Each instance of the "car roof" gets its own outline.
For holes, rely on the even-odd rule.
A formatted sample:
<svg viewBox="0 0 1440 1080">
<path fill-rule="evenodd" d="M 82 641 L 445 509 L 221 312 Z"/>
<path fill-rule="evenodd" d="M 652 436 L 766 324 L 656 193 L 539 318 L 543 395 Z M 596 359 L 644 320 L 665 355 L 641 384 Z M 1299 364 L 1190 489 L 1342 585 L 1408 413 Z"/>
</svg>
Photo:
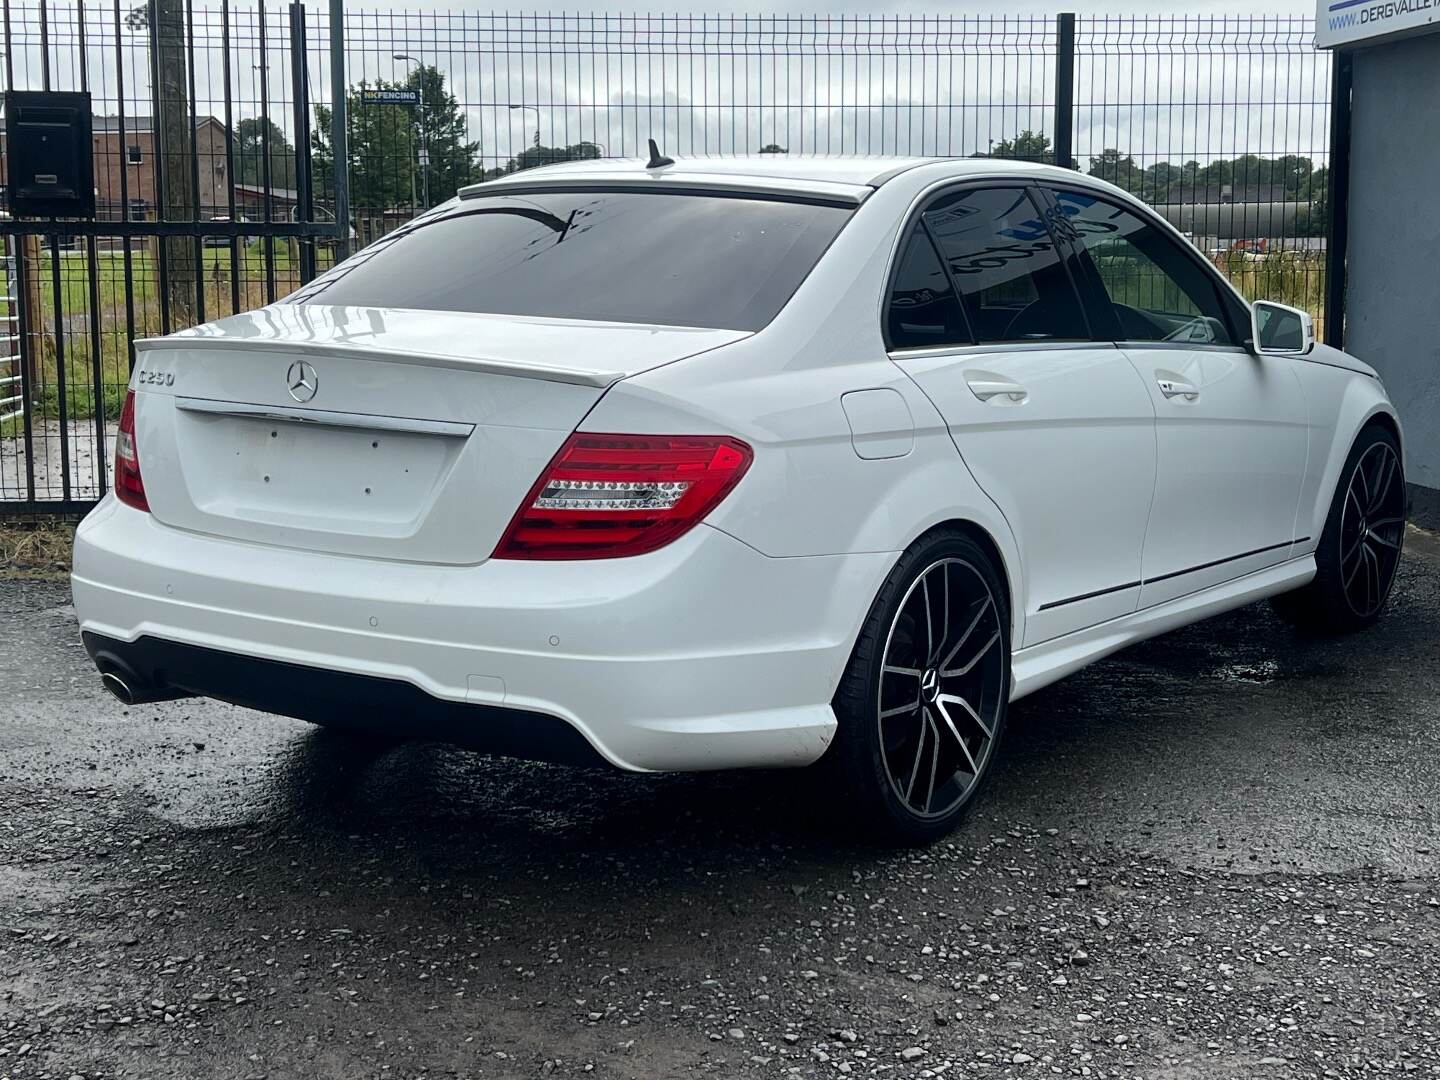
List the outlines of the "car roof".
<svg viewBox="0 0 1440 1080">
<path fill-rule="evenodd" d="M 948 164 L 948 174 L 957 178 L 1046 173 L 1075 177 L 1074 172 L 1023 161 L 982 158 L 768 154 L 682 158 L 662 168 L 650 169 L 640 159 L 596 159 L 532 168 L 460 189 L 461 198 L 580 187 L 629 188 L 681 187 L 816 197 L 857 204 L 879 186 L 911 170 L 927 165 Z"/>
</svg>

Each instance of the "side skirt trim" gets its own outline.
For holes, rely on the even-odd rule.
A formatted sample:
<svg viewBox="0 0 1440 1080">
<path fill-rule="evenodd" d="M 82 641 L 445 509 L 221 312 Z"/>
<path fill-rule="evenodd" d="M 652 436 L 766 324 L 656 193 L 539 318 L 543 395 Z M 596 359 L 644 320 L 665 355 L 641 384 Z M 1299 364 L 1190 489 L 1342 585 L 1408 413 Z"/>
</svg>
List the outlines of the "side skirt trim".
<svg viewBox="0 0 1440 1080">
<path fill-rule="evenodd" d="M 1270 545 L 1165 574 L 1094 591 L 1041 605 L 1038 611 L 1044 611 L 1121 591 L 1169 580 L 1243 559 L 1308 542 L 1311 538 L 1307 536 L 1293 540 Z"/>
<path fill-rule="evenodd" d="M 1223 583 L 1015 652 L 1012 659 L 1012 701 L 1023 697 L 1129 645 L 1273 595 L 1301 587 L 1315 577 L 1316 563 L 1311 553 Z"/>
</svg>

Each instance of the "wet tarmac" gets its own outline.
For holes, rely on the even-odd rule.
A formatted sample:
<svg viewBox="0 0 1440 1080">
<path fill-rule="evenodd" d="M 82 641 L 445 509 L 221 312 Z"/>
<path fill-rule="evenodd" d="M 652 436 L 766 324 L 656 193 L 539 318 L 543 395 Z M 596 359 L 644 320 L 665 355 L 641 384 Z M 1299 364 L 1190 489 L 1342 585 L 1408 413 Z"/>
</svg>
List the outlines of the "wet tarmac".
<svg viewBox="0 0 1440 1080">
<path fill-rule="evenodd" d="M 922 852 L 885 852 L 845 836 L 826 794 L 801 773 L 640 777 L 488 759 L 445 747 L 356 740 L 216 703 L 185 701 L 125 709 L 104 694 L 79 644 L 63 583 L 0 581 L 0 1077 L 213 1077 L 1037 1075 L 1195 1077 L 1440 1074 L 1440 540 L 1412 529 L 1391 610 L 1373 631 L 1345 639 L 1306 638 L 1257 605 L 1134 648 L 1015 706 L 1000 768 L 978 809 L 951 841 Z"/>
</svg>

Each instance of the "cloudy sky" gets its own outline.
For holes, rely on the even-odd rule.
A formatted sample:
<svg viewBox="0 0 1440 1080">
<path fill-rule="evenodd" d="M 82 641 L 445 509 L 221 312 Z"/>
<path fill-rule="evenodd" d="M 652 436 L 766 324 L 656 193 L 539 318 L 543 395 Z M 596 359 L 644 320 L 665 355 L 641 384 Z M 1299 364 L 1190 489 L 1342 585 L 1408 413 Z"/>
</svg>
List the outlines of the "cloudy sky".
<svg viewBox="0 0 1440 1080">
<path fill-rule="evenodd" d="M 1116 20 L 1106 25 L 1083 21 L 1076 82 L 1076 153 L 1083 160 L 1113 147 L 1144 165 L 1235 157 L 1242 153 L 1324 155 L 1329 58 L 1313 50 L 1307 24 L 1293 16 L 1314 16 L 1313 0 L 1060 0 L 981 4 L 948 0 L 776 0 L 594 0 L 581 5 L 480 6 L 457 0 L 346 3 L 348 84 L 403 81 L 412 65 L 393 56 L 406 53 L 442 73 L 486 168 L 503 164 L 537 139 L 550 147 L 596 141 L 611 155 L 636 155 L 651 135 L 682 155 L 750 152 L 775 142 L 792 152 L 968 155 L 1027 131 L 1053 131 L 1054 70 L 1053 17 L 1058 8 Z M 284 4 L 267 3 L 267 38 L 262 50 L 252 0 L 231 0 L 232 119 L 256 116 L 261 106 L 287 133 L 294 128 Z M 218 4 L 200 0 L 194 34 L 198 112 L 224 116 Z M 91 84 L 100 112 L 116 111 L 115 23 L 109 0 L 86 0 Z M 16 87 L 40 85 L 38 0 L 19 0 L 12 50 Z M 50 0 L 53 84 L 60 89 L 76 82 L 73 0 Z M 120 31 L 128 114 L 149 113 L 149 63 L 144 32 Z M 311 9 L 308 81 L 312 103 L 329 99 L 325 0 L 305 0 Z M 1176 17 L 1147 24 L 1121 21 L 1136 15 Z"/>
<path fill-rule="evenodd" d="M 672 0 L 648 7 L 634 0 L 595 0 L 567 25 L 540 15 L 503 22 L 449 0 L 409 0 L 405 8 L 424 12 L 415 18 L 380 16 L 363 46 L 352 27 L 351 79 L 404 78 L 407 65 L 391 60 L 393 51 L 411 53 L 443 70 L 491 164 L 501 164 L 538 132 L 547 146 L 596 140 L 611 153 L 636 154 L 651 133 L 679 154 L 751 152 L 772 141 L 794 152 L 971 154 L 1024 131 L 1050 129 L 1053 97 L 1053 15 L 1063 8 L 1082 15 L 1081 54 L 1077 61 L 1077 150 L 1083 158 L 1117 146 L 1149 165 L 1159 160 L 1210 160 L 1249 152 L 1322 154 L 1329 59 L 1314 52 L 1301 16 L 1313 17 L 1313 0 L 1209 0 L 1093 0 L 1060 4 L 1026 0 L 987 4 L 926 0 L 733 0 L 729 6 Z M 1123 19 L 1136 16 L 1184 17 L 1187 23 L 1152 23 L 1150 33 Z M 772 25 L 769 19 L 730 24 L 727 14 L 790 17 Z M 1107 28 L 1083 17 L 1115 18 Z M 621 26 L 614 15 L 642 16 Z"/>
</svg>

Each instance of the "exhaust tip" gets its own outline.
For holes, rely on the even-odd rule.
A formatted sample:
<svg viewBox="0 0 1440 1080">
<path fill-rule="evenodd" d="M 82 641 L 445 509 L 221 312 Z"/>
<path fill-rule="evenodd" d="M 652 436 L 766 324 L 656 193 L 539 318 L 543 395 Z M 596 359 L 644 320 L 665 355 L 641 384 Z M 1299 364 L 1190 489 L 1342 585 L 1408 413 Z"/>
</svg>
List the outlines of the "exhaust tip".
<svg viewBox="0 0 1440 1080">
<path fill-rule="evenodd" d="M 135 694 L 125 680 L 119 675 L 113 672 L 107 671 L 102 673 L 101 677 L 103 685 L 116 699 L 127 705 L 135 705 Z"/>
</svg>

